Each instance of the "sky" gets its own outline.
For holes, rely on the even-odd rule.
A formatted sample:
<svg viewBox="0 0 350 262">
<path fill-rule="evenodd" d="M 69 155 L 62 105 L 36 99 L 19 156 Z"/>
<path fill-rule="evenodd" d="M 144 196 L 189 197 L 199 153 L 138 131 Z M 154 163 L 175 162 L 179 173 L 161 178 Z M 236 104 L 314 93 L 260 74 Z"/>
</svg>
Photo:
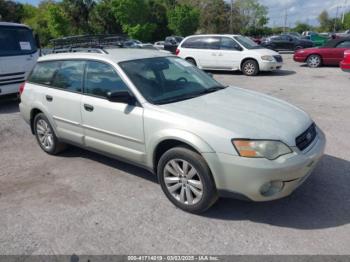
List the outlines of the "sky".
<svg viewBox="0 0 350 262">
<path fill-rule="evenodd" d="M 287 26 L 294 26 L 296 22 L 306 22 L 314 25 L 318 25 L 317 17 L 323 10 L 327 10 L 331 16 L 335 16 L 337 12 L 337 6 L 339 6 L 338 13 L 339 18 L 344 10 L 350 11 L 350 0 L 259 0 L 260 3 L 268 7 L 270 19 L 269 26 L 284 26 L 285 13 L 287 12 Z M 41 0 L 19 0 L 19 2 L 32 4 L 37 5 Z"/>
</svg>

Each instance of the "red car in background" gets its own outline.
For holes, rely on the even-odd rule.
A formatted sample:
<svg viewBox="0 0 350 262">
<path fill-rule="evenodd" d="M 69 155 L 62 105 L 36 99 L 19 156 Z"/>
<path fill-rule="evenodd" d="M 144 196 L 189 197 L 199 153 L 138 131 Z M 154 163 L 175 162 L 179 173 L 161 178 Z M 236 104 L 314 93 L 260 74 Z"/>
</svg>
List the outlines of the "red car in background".
<svg viewBox="0 0 350 262">
<path fill-rule="evenodd" d="M 350 49 L 350 38 L 342 38 L 338 39 L 335 39 L 328 42 L 323 46 L 315 48 L 310 48 L 297 50 L 294 54 L 294 61 L 298 62 L 307 63 L 308 67 L 314 68 L 319 67 L 323 65 L 338 65 L 343 60 L 344 56 L 344 52 L 348 49 Z"/>
<path fill-rule="evenodd" d="M 348 51 L 345 51 L 344 55 L 344 59 L 340 64 L 340 66 L 343 71 L 350 72 L 350 50 L 346 50 Z"/>
</svg>

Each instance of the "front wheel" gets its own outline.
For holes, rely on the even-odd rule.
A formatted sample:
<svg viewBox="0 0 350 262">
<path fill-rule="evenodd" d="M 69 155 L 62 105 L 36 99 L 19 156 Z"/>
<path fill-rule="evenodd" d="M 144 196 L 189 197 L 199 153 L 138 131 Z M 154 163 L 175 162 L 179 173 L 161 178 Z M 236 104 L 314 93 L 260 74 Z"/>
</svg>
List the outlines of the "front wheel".
<svg viewBox="0 0 350 262">
<path fill-rule="evenodd" d="M 259 67 L 258 63 L 254 60 L 248 59 L 250 60 L 246 60 L 242 65 L 242 71 L 245 75 L 250 76 L 254 76 L 258 74 L 259 72 Z"/>
<path fill-rule="evenodd" d="M 195 152 L 185 147 L 177 147 L 167 151 L 159 160 L 157 172 L 158 174 L 159 181 L 163 191 L 169 200 L 176 206 L 185 211 L 193 213 L 200 213 L 205 211 L 215 203 L 217 199 L 217 193 L 214 181 L 209 168 L 202 156 Z"/>
<path fill-rule="evenodd" d="M 311 68 L 316 68 L 321 66 L 322 64 L 322 60 L 320 56 L 318 55 L 310 55 L 307 59 L 307 65 Z"/>
</svg>

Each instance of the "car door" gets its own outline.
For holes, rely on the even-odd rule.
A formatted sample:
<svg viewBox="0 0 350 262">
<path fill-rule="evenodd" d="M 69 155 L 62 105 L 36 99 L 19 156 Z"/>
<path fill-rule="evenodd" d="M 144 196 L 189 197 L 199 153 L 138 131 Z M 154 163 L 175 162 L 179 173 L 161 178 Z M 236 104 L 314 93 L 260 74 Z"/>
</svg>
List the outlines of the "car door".
<svg viewBox="0 0 350 262">
<path fill-rule="evenodd" d="M 145 152 L 143 122 L 143 108 L 139 105 L 132 105 L 125 103 L 110 102 L 107 98 L 107 93 L 122 90 L 129 90 L 127 86 L 112 65 L 103 62 L 93 61 L 88 61 L 86 65 L 84 87 L 84 92 L 81 105 L 82 119 L 82 123 L 84 130 L 84 140 L 87 147 L 132 161 L 140 163 L 144 161 Z"/>
<path fill-rule="evenodd" d="M 218 69 L 218 65 L 217 60 L 219 55 L 220 47 L 220 37 L 201 37 L 198 42 L 198 47 L 196 51 L 201 67 L 205 69 Z"/>
<path fill-rule="evenodd" d="M 339 63 L 343 60 L 344 56 L 344 52 L 348 49 L 350 49 L 350 40 L 345 40 L 341 42 L 340 42 L 336 45 L 332 56 L 330 60 L 331 63 L 335 65 L 339 65 Z"/>
<path fill-rule="evenodd" d="M 221 37 L 220 40 L 220 49 L 218 53 L 217 64 L 217 65 L 219 69 L 228 70 L 226 69 L 233 70 L 237 70 L 240 68 L 240 64 L 243 58 L 242 49 L 236 41 L 230 37 Z"/>
<path fill-rule="evenodd" d="M 59 69 L 54 74 L 50 84 L 50 87 L 46 89 L 44 96 L 44 100 L 56 127 L 57 135 L 61 138 L 80 145 L 83 143 L 83 130 L 81 126 L 81 110 L 80 106 L 82 95 L 82 88 L 85 62 L 80 60 L 67 60 L 55 63 L 60 63 Z"/>
</svg>

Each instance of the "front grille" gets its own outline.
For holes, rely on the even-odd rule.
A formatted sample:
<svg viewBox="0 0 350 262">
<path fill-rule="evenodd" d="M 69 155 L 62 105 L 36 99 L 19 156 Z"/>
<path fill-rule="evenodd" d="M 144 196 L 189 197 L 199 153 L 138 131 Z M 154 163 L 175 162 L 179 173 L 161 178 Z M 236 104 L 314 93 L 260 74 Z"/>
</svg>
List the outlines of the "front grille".
<svg viewBox="0 0 350 262">
<path fill-rule="evenodd" d="M 275 55 L 274 57 L 277 62 L 283 62 L 283 60 L 282 56 L 278 55 Z"/>
<path fill-rule="evenodd" d="M 18 72 L 18 73 L 0 74 L 0 86 L 8 85 L 13 84 L 21 83 L 25 81 L 25 73 L 23 72 Z"/>
<path fill-rule="evenodd" d="M 316 137 L 317 133 L 316 130 L 316 126 L 314 122 L 309 128 L 296 138 L 296 146 L 297 146 L 299 150 L 303 151 L 305 149 L 313 142 Z"/>
</svg>

